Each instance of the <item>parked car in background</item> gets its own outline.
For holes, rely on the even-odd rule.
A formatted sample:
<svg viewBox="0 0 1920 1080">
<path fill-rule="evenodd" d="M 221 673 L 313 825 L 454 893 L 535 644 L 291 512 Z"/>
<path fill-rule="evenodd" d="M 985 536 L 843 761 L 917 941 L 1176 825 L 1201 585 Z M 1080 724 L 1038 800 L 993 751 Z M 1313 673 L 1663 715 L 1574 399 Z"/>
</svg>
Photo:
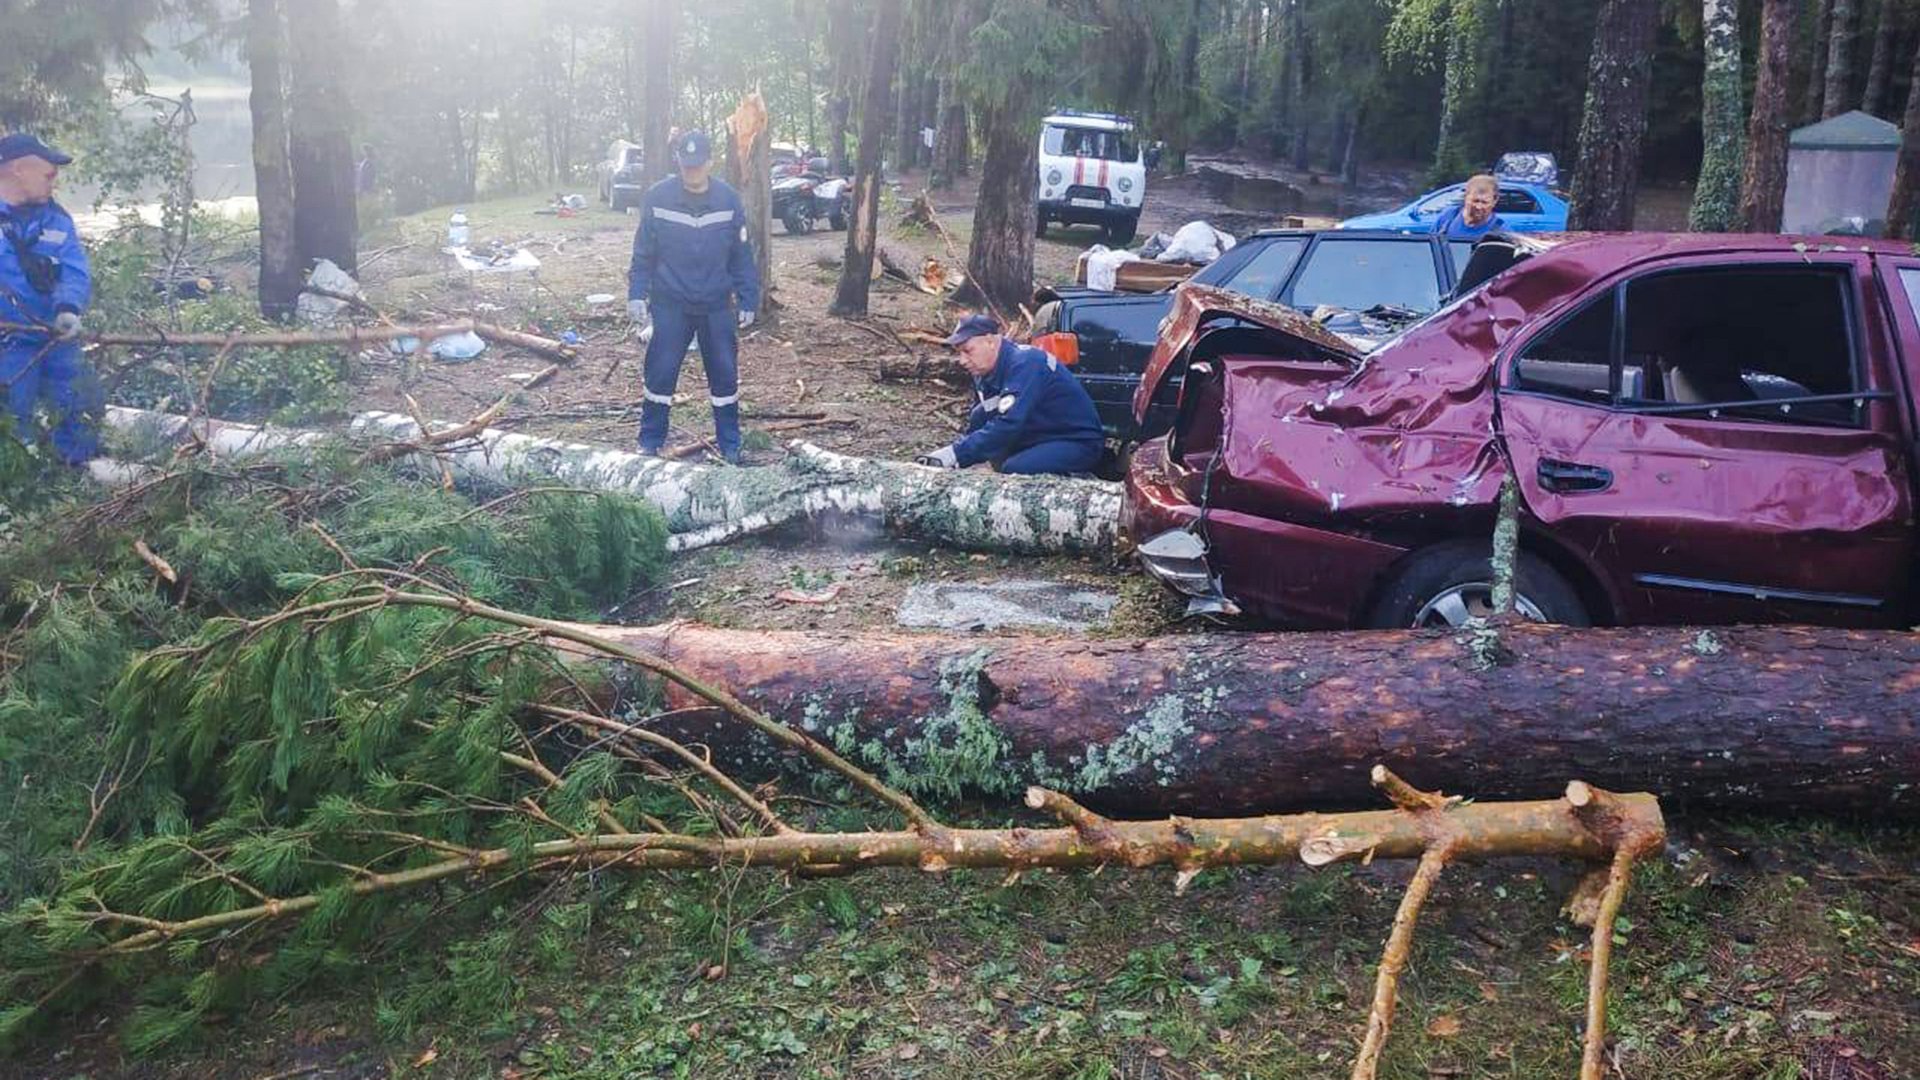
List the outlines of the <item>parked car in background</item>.
<svg viewBox="0 0 1920 1080">
<path fill-rule="evenodd" d="M 1408 321 L 1433 310 L 1449 295 L 1472 244 L 1427 235 L 1391 231 L 1265 230 L 1247 238 L 1190 278 L 1190 283 L 1224 289 L 1302 310 L 1379 311 L 1389 322 Z M 1178 373 L 1165 382 L 1147 412 L 1136 420 L 1133 396 L 1174 300 L 1175 291 L 1150 294 L 1115 293 L 1074 286 L 1059 286 L 1040 290 L 1034 324 L 1034 343 L 1072 366 L 1094 400 L 1107 434 L 1126 443 L 1164 433 L 1172 418 L 1179 385 Z"/>
<path fill-rule="evenodd" d="M 1144 417 L 1166 378 L 1186 372 L 1172 431 L 1132 456 L 1122 521 L 1151 573 L 1193 597 L 1196 611 L 1243 612 L 1302 627 L 1451 626 L 1488 609 L 1490 539 L 1503 482 L 1516 484 L 1521 506 L 1516 608 L 1527 617 L 1575 625 L 1792 621 L 1902 627 L 1914 620 L 1916 386 L 1920 383 L 1920 257 L 1910 245 L 1872 241 L 1827 247 L 1779 236 L 1629 234 L 1518 242 L 1519 262 L 1365 356 L 1298 313 L 1204 286 L 1183 291 L 1134 402 Z"/>
<path fill-rule="evenodd" d="M 596 170 L 599 180 L 599 195 L 601 202 L 617 212 L 623 212 L 629 207 L 638 207 L 643 201 L 645 189 L 641 146 L 622 139 L 613 142 Z"/>
<path fill-rule="evenodd" d="M 1121 247 L 1133 242 L 1146 194 L 1146 164 L 1131 119 L 1113 114 L 1065 110 L 1044 118 L 1039 144 L 1036 234 L 1044 237 L 1049 223 L 1090 224 L 1102 227 L 1108 247 Z"/>
<path fill-rule="evenodd" d="M 1561 232 L 1567 228 L 1568 204 L 1565 195 L 1545 183 L 1501 177 L 1494 210 L 1509 232 Z M 1463 202 L 1465 185 L 1463 181 L 1427 193 L 1398 208 L 1385 212 L 1352 217 L 1338 224 L 1340 229 L 1377 229 L 1428 230 L 1445 212 Z"/>
</svg>

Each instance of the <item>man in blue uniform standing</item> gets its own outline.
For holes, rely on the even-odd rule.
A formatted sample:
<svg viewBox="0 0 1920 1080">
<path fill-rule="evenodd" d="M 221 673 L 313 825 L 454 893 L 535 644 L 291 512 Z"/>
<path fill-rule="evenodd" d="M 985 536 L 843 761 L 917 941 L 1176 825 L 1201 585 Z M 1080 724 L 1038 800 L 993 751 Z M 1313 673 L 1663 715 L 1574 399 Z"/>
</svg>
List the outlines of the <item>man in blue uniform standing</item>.
<svg viewBox="0 0 1920 1080">
<path fill-rule="evenodd" d="M 1000 473 L 1067 474 L 1092 471 L 1102 457 L 1104 436 L 1094 405 L 1080 381 L 1051 355 L 1039 349 L 1018 344 L 1005 337 L 998 322 L 990 315 L 976 314 L 963 317 L 945 343 L 957 350 L 962 365 L 973 377 L 978 402 L 971 411 L 965 437 L 919 458 L 919 463 L 948 468 L 963 468 L 990 461 Z"/>
<path fill-rule="evenodd" d="M 644 400 L 638 440 L 642 454 L 658 454 L 667 436 L 671 403 L 687 348 L 697 338 L 708 382 L 718 449 L 727 462 L 738 463 L 740 444 L 737 332 L 753 324 L 762 293 L 748 239 L 744 206 L 734 189 L 711 176 L 711 145 L 705 133 L 690 130 L 672 140 L 679 174 L 655 184 L 644 196 L 629 275 L 629 313 L 635 324 L 652 329 L 644 361 Z"/>
<path fill-rule="evenodd" d="M 58 171 L 72 159 L 28 134 L 0 136 L 0 323 L 9 324 L 0 330 L 0 379 L 5 385 L 16 438 L 32 439 L 39 405 L 46 405 L 52 450 L 61 461 L 78 465 L 97 453 L 97 423 L 102 397 L 97 379 L 82 355 L 77 337 L 91 294 L 90 267 L 71 218 L 52 198 Z"/>
</svg>

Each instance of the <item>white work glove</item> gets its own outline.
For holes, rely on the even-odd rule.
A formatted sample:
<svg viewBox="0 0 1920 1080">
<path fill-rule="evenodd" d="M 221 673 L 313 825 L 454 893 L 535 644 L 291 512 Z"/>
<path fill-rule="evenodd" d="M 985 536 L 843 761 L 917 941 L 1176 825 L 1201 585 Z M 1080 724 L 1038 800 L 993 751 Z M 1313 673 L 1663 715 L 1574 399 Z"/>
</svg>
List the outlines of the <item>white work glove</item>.
<svg viewBox="0 0 1920 1080">
<path fill-rule="evenodd" d="M 647 326 L 651 323 L 648 301 L 644 299 L 630 299 L 627 304 L 627 310 L 631 321 L 643 327 Z"/>
<path fill-rule="evenodd" d="M 739 329 L 744 330 L 750 327 L 756 321 L 756 312 L 749 309 L 741 309 L 738 313 L 738 325 Z"/>
<path fill-rule="evenodd" d="M 64 341 L 74 339 L 81 331 L 81 319 L 78 314 L 70 311 L 61 311 L 56 316 L 52 325 L 58 339 Z"/>
<path fill-rule="evenodd" d="M 915 463 L 939 468 L 952 469 L 958 468 L 957 456 L 953 447 L 949 445 L 917 458 Z"/>
</svg>

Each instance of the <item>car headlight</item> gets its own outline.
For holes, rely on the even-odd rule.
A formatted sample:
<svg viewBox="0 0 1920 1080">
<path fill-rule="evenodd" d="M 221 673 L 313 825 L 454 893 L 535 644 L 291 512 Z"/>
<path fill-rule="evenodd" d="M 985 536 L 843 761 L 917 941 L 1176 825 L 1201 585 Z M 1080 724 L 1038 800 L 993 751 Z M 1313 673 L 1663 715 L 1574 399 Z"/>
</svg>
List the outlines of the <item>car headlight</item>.
<svg viewBox="0 0 1920 1080">
<path fill-rule="evenodd" d="M 1123 193 L 1130 192 L 1133 185 L 1131 179 L 1127 177 L 1120 177 L 1117 183 L 1118 190 Z"/>
<path fill-rule="evenodd" d="M 1047 181 L 1049 187 L 1054 187 L 1059 185 L 1064 177 L 1058 169 L 1053 169 L 1048 174 Z"/>
</svg>

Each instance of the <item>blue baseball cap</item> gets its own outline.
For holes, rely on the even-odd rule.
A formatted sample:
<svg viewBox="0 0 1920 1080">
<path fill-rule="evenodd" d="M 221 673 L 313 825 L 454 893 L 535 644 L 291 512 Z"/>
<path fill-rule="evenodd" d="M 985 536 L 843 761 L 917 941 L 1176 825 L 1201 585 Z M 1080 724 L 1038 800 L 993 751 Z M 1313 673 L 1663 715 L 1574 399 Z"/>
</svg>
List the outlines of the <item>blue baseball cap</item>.
<svg viewBox="0 0 1920 1080">
<path fill-rule="evenodd" d="M 681 134 L 674 142 L 673 153 L 676 163 L 682 168 L 693 168 L 708 164 L 712 156 L 711 144 L 708 136 L 703 131 L 692 130 Z"/>
<path fill-rule="evenodd" d="M 39 157 L 56 166 L 64 166 L 70 164 L 73 158 L 49 146 L 34 136 L 22 132 L 0 136 L 0 163 L 8 162 L 25 157 Z"/>
<path fill-rule="evenodd" d="M 966 341 L 978 337 L 1001 333 L 1001 327 L 995 318 L 987 314 L 971 314 L 961 318 L 945 343 L 949 347 L 956 346 Z"/>
</svg>

